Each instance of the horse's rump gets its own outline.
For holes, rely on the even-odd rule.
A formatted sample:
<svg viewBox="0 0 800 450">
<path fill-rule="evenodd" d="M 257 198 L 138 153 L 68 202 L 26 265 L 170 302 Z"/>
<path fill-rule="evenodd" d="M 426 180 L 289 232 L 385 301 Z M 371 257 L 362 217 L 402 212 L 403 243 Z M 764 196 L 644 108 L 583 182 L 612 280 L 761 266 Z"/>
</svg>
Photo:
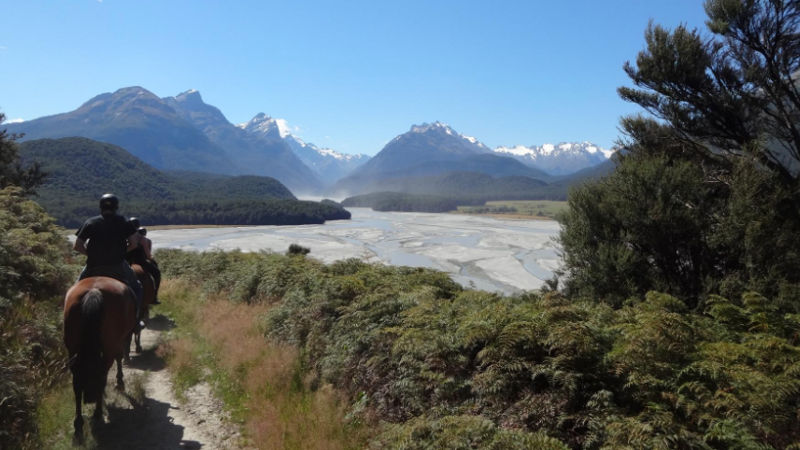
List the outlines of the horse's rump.
<svg viewBox="0 0 800 450">
<path fill-rule="evenodd" d="M 74 380 L 84 393 L 84 403 L 95 402 L 102 394 L 108 369 L 115 358 L 122 354 L 127 335 L 132 331 L 135 324 L 135 304 L 130 291 L 124 283 L 109 277 L 90 277 L 78 282 L 66 293 L 64 309 L 64 342 L 70 355 L 70 368 L 73 372 Z"/>
</svg>

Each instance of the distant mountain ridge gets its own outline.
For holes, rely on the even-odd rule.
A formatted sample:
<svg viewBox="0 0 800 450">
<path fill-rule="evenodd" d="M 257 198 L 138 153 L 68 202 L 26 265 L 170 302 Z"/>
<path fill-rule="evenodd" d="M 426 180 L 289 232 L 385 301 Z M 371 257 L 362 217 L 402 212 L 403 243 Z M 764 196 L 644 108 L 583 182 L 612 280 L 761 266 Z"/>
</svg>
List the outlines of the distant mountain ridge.
<svg viewBox="0 0 800 450">
<path fill-rule="evenodd" d="M 512 158 L 494 154 L 489 148 L 473 137 L 460 134 L 442 122 L 413 125 L 408 131 L 394 138 L 378 153 L 348 176 L 339 181 L 333 188 L 335 192 L 349 195 L 369 193 L 381 188 L 381 181 L 389 178 L 396 179 L 406 177 L 433 176 L 456 172 L 469 172 L 485 174 L 493 177 L 526 176 L 535 179 L 544 180 L 549 178 L 547 174 L 541 171 L 527 166 Z"/>
<path fill-rule="evenodd" d="M 226 174 L 237 174 L 237 168 L 230 158 L 201 131 L 178 115 L 174 109 L 152 93 L 140 87 L 121 88 L 113 93 L 100 94 L 86 102 L 74 111 L 7 125 L 9 132 L 26 134 L 22 140 L 79 136 L 120 146 L 156 168 L 207 171 Z"/>
<path fill-rule="evenodd" d="M 303 163 L 281 137 L 268 134 L 254 134 L 234 125 L 227 120 L 218 108 L 207 104 L 203 101 L 198 91 L 190 90 L 173 97 L 167 97 L 162 100 L 172 107 L 187 121 L 199 129 L 216 145 L 223 149 L 239 167 L 240 173 L 271 176 L 278 179 L 295 191 L 306 192 L 316 192 L 321 189 L 322 184 L 316 174 Z"/>
<path fill-rule="evenodd" d="M 12 133 L 25 133 L 24 140 L 80 136 L 118 145 L 157 169 L 216 173 L 230 175 L 257 175 L 274 177 L 297 193 L 318 194 L 332 190 L 334 195 L 351 195 L 377 189 L 382 179 L 441 175 L 456 172 L 474 172 L 496 177 L 523 176 L 542 181 L 551 182 L 566 175 L 593 167 L 606 161 L 610 152 L 588 142 L 506 147 L 491 149 L 474 137 L 458 133 L 448 125 L 439 121 L 411 126 L 408 131 L 395 137 L 374 157 L 344 154 L 306 142 L 292 134 L 285 120 L 260 113 L 247 122 L 237 125 L 230 123 L 219 109 L 204 102 L 198 90 L 189 90 L 172 97 L 161 98 L 141 87 L 135 86 L 96 96 L 73 111 L 22 122 L 3 124 Z"/>
<path fill-rule="evenodd" d="M 563 142 L 556 145 L 550 144 L 545 144 L 538 146 L 525 146 L 519 145 L 512 147 L 497 147 L 493 151 L 497 154 L 511 157 L 531 167 L 536 168 L 554 176 L 568 175 L 590 167 L 598 165 L 608 160 L 615 151 L 607 150 L 589 142 Z"/>
<path fill-rule="evenodd" d="M 23 140 L 80 136 L 120 146 L 154 167 L 163 170 L 183 170 L 236 175 L 254 175 L 271 176 L 281 181 L 296 192 L 317 192 L 322 186 L 322 182 L 294 153 L 287 143 L 282 140 L 249 134 L 227 121 L 219 109 L 204 103 L 198 91 L 190 90 L 173 97 L 161 98 L 141 87 L 135 86 L 96 96 L 73 111 L 14 124 L 5 124 L 10 133 L 25 133 Z"/>
<path fill-rule="evenodd" d="M 329 185 L 350 173 L 359 166 L 371 158 L 367 155 L 359 154 L 343 154 L 327 148 L 320 148 L 313 144 L 306 142 L 291 134 L 284 120 L 273 118 L 263 113 L 259 113 L 249 121 L 238 125 L 238 127 L 253 135 L 276 139 L 281 139 L 288 144 L 301 161 L 315 172 L 322 182 Z"/>
</svg>

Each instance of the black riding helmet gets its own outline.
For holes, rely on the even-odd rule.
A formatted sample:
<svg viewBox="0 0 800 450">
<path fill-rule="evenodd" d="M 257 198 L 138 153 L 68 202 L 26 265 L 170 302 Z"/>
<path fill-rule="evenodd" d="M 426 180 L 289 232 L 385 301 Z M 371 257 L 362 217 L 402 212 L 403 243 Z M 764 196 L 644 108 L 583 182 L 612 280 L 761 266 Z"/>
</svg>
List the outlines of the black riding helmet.
<svg viewBox="0 0 800 450">
<path fill-rule="evenodd" d="M 138 218 L 134 217 L 130 217 L 128 220 L 128 222 L 132 225 L 138 230 L 140 227 L 140 222 Z"/>
<path fill-rule="evenodd" d="M 119 200 L 115 195 L 110 193 L 106 193 L 100 198 L 99 205 L 101 212 L 115 212 L 118 208 L 119 204 Z"/>
<path fill-rule="evenodd" d="M 144 236 L 146 236 L 147 232 L 146 228 L 142 227 L 139 227 L 137 231 L 138 231 L 138 233 Z"/>
</svg>

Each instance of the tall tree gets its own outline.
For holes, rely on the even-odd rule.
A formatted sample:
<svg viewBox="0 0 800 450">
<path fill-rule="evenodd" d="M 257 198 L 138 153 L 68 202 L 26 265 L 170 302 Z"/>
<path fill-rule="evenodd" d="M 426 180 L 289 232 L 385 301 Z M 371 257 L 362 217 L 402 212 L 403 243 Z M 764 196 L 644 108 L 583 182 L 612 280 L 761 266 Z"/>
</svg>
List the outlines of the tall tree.
<svg viewBox="0 0 800 450">
<path fill-rule="evenodd" d="M 695 151 L 729 169 L 732 158 L 752 157 L 760 164 L 777 173 L 785 183 L 795 183 L 800 172 L 800 92 L 797 81 L 800 71 L 800 1 L 768 0 L 707 0 L 705 6 L 712 37 L 706 37 L 681 25 L 672 31 L 651 23 L 645 32 L 646 49 L 638 54 L 635 65 L 626 62 L 624 69 L 637 88 L 621 87 L 619 93 L 623 99 L 636 103 L 653 115 L 674 127 L 681 139 Z M 634 119 L 628 119 L 622 126 L 629 131 Z"/>
<path fill-rule="evenodd" d="M 624 68 L 635 86 L 618 88 L 622 98 L 642 106 L 649 116 L 635 115 L 621 120 L 625 136 L 617 171 L 605 180 L 576 189 L 570 196 L 570 211 L 562 217 L 561 239 L 569 289 L 578 294 L 602 298 L 615 304 L 653 289 L 667 291 L 693 306 L 712 291 L 737 296 L 745 289 L 755 289 L 794 305 L 800 305 L 800 242 L 800 93 L 797 88 L 800 70 L 800 1 L 762 0 L 706 0 L 710 36 L 680 25 L 672 31 L 651 23 L 645 33 L 646 48 L 638 54 L 635 64 L 626 63 Z"/>
<path fill-rule="evenodd" d="M 15 140 L 21 136 L 13 134 L 8 134 L 6 129 L 0 129 L 0 189 L 12 185 L 21 187 L 25 195 L 35 194 L 35 188 L 41 184 L 46 174 L 42 172 L 39 163 L 34 163 L 24 168 L 19 160 L 18 147 Z M 5 120 L 5 115 L 0 112 L 0 126 Z"/>
</svg>

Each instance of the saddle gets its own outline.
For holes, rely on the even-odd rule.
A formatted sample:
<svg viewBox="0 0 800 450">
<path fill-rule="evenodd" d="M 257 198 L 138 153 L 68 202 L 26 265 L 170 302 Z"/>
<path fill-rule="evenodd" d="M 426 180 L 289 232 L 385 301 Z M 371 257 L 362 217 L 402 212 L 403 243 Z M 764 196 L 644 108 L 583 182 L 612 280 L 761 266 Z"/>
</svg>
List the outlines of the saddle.
<svg viewBox="0 0 800 450">
<path fill-rule="evenodd" d="M 128 281 L 120 264 L 116 264 L 114 265 L 104 265 L 91 267 L 87 268 L 83 276 L 83 278 L 98 276 L 103 276 L 113 278 L 122 282 L 128 285 Z"/>
</svg>

